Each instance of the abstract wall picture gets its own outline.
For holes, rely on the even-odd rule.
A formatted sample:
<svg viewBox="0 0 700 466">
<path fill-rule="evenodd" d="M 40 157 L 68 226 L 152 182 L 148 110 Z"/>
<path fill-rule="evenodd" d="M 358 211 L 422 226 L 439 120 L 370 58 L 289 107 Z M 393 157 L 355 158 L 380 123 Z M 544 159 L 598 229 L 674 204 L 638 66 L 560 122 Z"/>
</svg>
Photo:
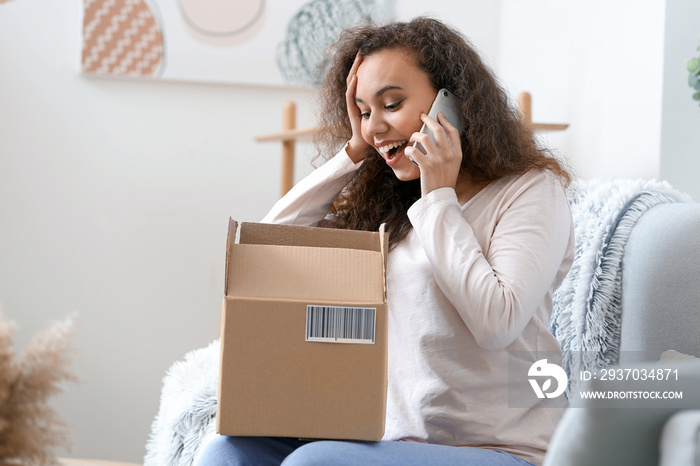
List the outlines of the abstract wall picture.
<svg viewBox="0 0 700 466">
<path fill-rule="evenodd" d="M 276 53 L 278 67 L 284 79 L 289 83 L 305 85 L 318 85 L 322 81 L 326 68 L 331 58 L 325 53 L 326 49 L 336 41 L 343 30 L 358 24 L 369 23 L 377 20 L 377 15 L 381 10 L 376 0 L 311 0 L 302 6 L 288 22 L 284 39 L 279 43 Z"/>
<path fill-rule="evenodd" d="M 179 0 L 181 15 L 187 31 L 195 39 L 211 45 L 237 46 L 244 43 L 254 37 L 261 29 L 265 23 L 266 11 L 266 2 L 262 0 L 233 1 L 211 0 Z"/>
<path fill-rule="evenodd" d="M 80 71 L 89 76 L 126 77 L 281 86 L 289 85 L 311 86 L 320 83 L 329 57 L 323 52 L 335 41 L 344 28 L 370 21 L 381 22 L 391 18 L 391 0 L 83 0 L 83 41 Z"/>
<path fill-rule="evenodd" d="M 163 65 L 163 36 L 160 23 L 150 6 L 143 0 L 84 0 L 82 64 L 82 72 L 100 75 L 128 76 L 139 77 L 156 77 Z"/>
</svg>

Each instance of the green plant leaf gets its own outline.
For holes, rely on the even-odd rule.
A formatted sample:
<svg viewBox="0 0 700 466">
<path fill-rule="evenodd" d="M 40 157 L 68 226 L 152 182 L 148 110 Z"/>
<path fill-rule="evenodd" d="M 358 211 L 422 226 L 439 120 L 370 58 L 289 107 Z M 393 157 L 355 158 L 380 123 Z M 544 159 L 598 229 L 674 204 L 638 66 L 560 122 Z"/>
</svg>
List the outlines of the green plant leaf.
<svg viewBox="0 0 700 466">
<path fill-rule="evenodd" d="M 694 93 L 692 97 L 695 100 L 699 100 L 700 102 L 700 91 L 695 93 Z"/>
<path fill-rule="evenodd" d="M 689 72 L 700 72 L 700 57 L 695 57 L 685 62 L 686 63 L 686 67 Z"/>
<path fill-rule="evenodd" d="M 699 76 L 694 74 L 690 74 L 688 77 L 688 86 L 693 87 L 694 87 L 696 83 L 700 80 L 700 78 Z"/>
<path fill-rule="evenodd" d="M 700 91 L 700 79 L 697 79 L 692 87 L 694 90 L 699 91 Z"/>
</svg>

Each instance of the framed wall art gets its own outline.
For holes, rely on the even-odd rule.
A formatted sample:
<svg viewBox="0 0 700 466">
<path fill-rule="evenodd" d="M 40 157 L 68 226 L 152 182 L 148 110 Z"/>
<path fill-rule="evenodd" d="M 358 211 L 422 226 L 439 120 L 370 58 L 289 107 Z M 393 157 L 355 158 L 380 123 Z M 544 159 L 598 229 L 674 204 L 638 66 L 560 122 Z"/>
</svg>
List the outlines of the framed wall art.
<svg viewBox="0 0 700 466">
<path fill-rule="evenodd" d="M 335 41 L 342 29 L 369 21 L 380 22 L 390 20 L 393 13 L 391 0 L 105 0 L 83 0 L 81 73 L 92 76 L 143 78 L 282 86 L 286 85 L 307 86 L 318 84 L 327 60 L 323 51 Z"/>
</svg>

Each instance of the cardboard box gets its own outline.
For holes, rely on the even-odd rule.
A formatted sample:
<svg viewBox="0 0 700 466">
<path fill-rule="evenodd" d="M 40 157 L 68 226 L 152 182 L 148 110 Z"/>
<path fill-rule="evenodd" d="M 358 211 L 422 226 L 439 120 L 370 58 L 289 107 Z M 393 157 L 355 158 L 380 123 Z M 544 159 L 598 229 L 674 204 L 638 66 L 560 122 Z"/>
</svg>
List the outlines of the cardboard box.
<svg viewBox="0 0 700 466">
<path fill-rule="evenodd" d="M 238 224 L 230 219 L 227 246 L 225 292 L 221 324 L 221 358 L 217 420 L 217 431 L 224 435 L 294 437 L 312 439 L 380 440 L 384 434 L 387 376 L 387 314 L 385 282 L 388 239 L 382 227 L 377 233 L 294 226 L 248 223 Z"/>
</svg>

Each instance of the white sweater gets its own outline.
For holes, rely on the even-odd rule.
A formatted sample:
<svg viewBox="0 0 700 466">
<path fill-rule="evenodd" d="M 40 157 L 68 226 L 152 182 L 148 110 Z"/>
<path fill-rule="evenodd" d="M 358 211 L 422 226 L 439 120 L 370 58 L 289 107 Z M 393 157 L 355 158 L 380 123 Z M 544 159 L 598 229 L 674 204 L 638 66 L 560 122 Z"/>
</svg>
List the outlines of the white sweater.
<svg viewBox="0 0 700 466">
<path fill-rule="evenodd" d="M 452 188 L 440 188 L 419 199 L 407 212 L 414 229 L 388 254 L 387 295 L 389 313 L 388 384 L 385 440 L 405 440 L 451 445 L 501 449 L 539 465 L 562 410 L 541 407 L 519 408 L 508 407 L 508 355 L 523 352 L 560 352 L 558 343 L 548 330 L 553 293 L 571 266 L 574 248 L 574 229 L 565 191 L 553 175 L 534 170 L 521 176 L 504 177 L 490 183 L 462 207 Z M 314 226 L 326 216 L 333 201 L 361 165 L 352 163 L 344 150 L 301 181 L 271 209 L 263 222 Z"/>
</svg>

